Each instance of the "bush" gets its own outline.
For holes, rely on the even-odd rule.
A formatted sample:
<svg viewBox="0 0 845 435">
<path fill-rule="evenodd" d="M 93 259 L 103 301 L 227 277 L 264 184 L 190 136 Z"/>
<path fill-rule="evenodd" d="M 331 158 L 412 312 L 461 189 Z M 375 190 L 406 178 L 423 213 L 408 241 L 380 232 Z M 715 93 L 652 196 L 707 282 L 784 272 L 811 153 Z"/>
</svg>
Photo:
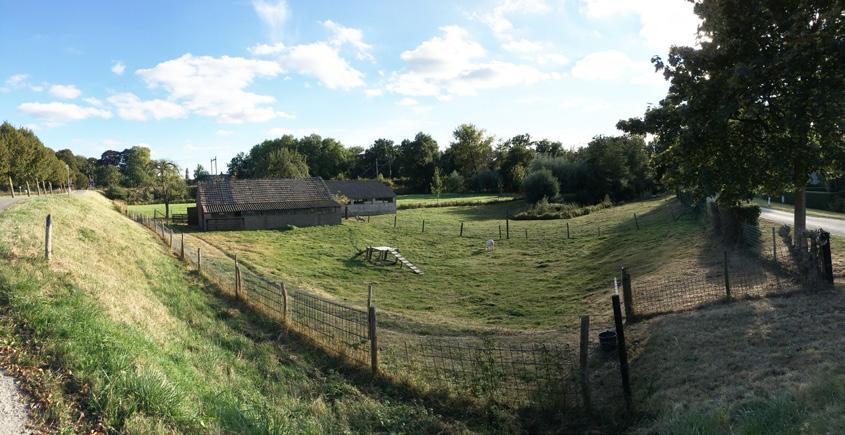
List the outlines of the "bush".
<svg viewBox="0 0 845 435">
<path fill-rule="evenodd" d="M 587 215 L 592 212 L 612 207 L 614 205 L 607 195 L 604 200 L 598 204 L 587 206 L 581 206 L 577 204 L 569 203 L 549 203 L 546 198 L 541 199 L 538 203 L 526 210 L 517 213 L 513 218 L 515 220 L 536 220 L 567 219 Z"/>
<path fill-rule="evenodd" d="M 117 185 L 111 185 L 106 189 L 105 194 L 106 197 L 112 200 L 120 200 L 124 201 L 128 199 L 128 189 L 124 188 Z"/>
<path fill-rule="evenodd" d="M 471 188 L 476 192 L 498 192 L 501 181 L 499 174 L 495 171 L 491 170 L 486 170 L 481 172 L 480 172 L 471 178 L 469 182 Z"/>
<path fill-rule="evenodd" d="M 526 177 L 522 184 L 522 188 L 526 198 L 531 204 L 536 204 L 544 198 L 555 198 L 559 192 L 559 185 L 558 181 L 551 171 L 546 169 L 543 169 L 532 173 Z"/>
<path fill-rule="evenodd" d="M 464 178 L 456 171 L 452 171 L 445 179 L 445 191 L 448 193 L 459 193 L 463 192 L 465 188 L 464 183 Z"/>
<path fill-rule="evenodd" d="M 755 205 L 728 207 L 717 205 L 715 202 L 711 204 L 711 212 L 713 228 L 716 233 L 721 235 L 724 241 L 730 243 L 736 242 L 742 239 L 743 224 L 757 226 L 761 211 L 759 207 Z"/>
</svg>

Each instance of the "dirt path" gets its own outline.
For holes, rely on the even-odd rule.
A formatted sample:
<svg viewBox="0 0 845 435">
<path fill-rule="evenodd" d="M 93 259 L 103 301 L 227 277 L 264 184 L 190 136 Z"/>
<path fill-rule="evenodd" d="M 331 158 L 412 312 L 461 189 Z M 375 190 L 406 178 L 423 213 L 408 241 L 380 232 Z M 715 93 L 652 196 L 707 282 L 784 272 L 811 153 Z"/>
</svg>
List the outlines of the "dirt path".
<svg viewBox="0 0 845 435">
<path fill-rule="evenodd" d="M 811 216 L 806 216 L 806 222 L 807 228 L 812 229 L 822 228 L 830 233 L 838 235 L 845 235 L 845 220 Z M 766 208 L 761 208 L 761 218 L 778 223 L 792 225 L 794 221 L 793 213 L 784 211 Z"/>
<path fill-rule="evenodd" d="M 5 434 L 14 435 L 31 433 L 26 428 L 28 417 L 28 407 L 23 400 L 16 385 L 14 378 L 6 375 L 2 369 L 0 369 L 0 434 Z M 0 213 L 6 208 L 19 200 L 20 198 L 0 197 Z"/>
</svg>

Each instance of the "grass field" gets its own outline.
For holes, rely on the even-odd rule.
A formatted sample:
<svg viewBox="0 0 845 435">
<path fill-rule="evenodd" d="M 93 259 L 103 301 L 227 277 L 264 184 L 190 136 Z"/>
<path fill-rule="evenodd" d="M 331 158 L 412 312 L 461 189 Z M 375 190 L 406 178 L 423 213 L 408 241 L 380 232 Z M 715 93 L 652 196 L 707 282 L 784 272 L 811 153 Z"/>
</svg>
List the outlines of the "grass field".
<svg viewBox="0 0 845 435">
<path fill-rule="evenodd" d="M 31 198 L 0 213 L 0 225 L 9 231 L 0 232 L 0 345 L 3 364 L 22 376 L 24 387 L 34 395 L 40 409 L 32 415 L 51 432 L 177 433 L 361 433 L 384 432 L 459 433 L 467 431 L 488 431 L 505 421 L 482 419 L 480 428 L 461 421 L 463 411 L 435 408 L 398 389 L 379 386 L 354 370 L 350 371 L 293 339 L 280 336 L 278 327 L 219 294 L 176 259 L 146 229 L 119 215 L 101 195 L 92 192 L 79 195 Z M 54 219 L 54 259 L 49 265 L 42 259 L 45 216 L 50 212 Z"/>
<path fill-rule="evenodd" d="M 370 223 L 349 220 L 338 226 L 302 228 L 286 231 L 278 230 L 198 233 L 193 234 L 234 255 L 263 275 L 301 287 L 325 293 L 359 306 L 366 301 L 367 284 L 373 282 L 379 309 L 416 321 L 461 329 L 499 327 L 539 328 L 546 329 L 571 324 L 580 314 L 594 312 L 608 313 L 606 296 L 613 290 L 613 280 L 622 264 L 644 274 L 670 267 L 675 259 L 694 257 L 702 241 L 700 225 L 688 219 L 672 220 L 669 208 L 677 205 L 673 199 L 654 199 L 613 208 L 570 220 L 509 222 L 510 239 L 499 239 L 499 226 L 506 232 L 505 216 L 526 206 L 522 202 L 491 205 L 400 210 L 397 216 L 397 229 L 393 228 L 394 215 L 372 217 Z M 425 273 L 421 276 L 393 266 L 376 266 L 355 255 L 358 248 L 386 245 L 396 247 Z M 484 250 L 485 239 L 496 239 L 496 247 L 491 253 Z M 464 222 L 464 237 L 459 237 L 461 222 Z M 567 239 L 566 224 L 569 223 L 571 239 Z"/>
<path fill-rule="evenodd" d="M 512 194 L 501 194 L 503 195 L 489 194 L 461 193 L 444 193 L 439 196 L 428 194 L 415 194 L 401 195 L 397 196 L 397 206 L 420 205 L 432 205 L 440 203 L 452 203 L 459 202 L 462 204 L 476 203 L 480 204 L 494 202 L 512 200 L 515 196 Z"/>
</svg>

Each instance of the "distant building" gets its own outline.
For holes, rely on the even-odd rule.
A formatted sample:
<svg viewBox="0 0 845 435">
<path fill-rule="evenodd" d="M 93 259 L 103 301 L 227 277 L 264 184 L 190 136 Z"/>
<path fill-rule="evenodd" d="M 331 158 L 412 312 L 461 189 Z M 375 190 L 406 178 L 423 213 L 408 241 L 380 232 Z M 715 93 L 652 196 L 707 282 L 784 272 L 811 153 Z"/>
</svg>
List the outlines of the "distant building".
<svg viewBox="0 0 845 435">
<path fill-rule="evenodd" d="M 233 180 L 226 177 L 198 184 L 196 199 L 198 225 L 203 230 L 243 230 L 280 228 L 290 225 L 296 226 L 337 225 L 341 223 L 342 209 L 341 205 L 333 199 L 324 181 L 318 177 L 283 179 L 255 179 Z"/>
<path fill-rule="evenodd" d="M 341 195 L 349 200 L 344 205 L 343 214 L 346 216 L 361 216 L 387 214 L 392 214 L 396 213 L 396 196 L 395 192 L 383 183 L 376 180 L 328 180 L 326 183 L 330 192 L 334 195 Z"/>
</svg>

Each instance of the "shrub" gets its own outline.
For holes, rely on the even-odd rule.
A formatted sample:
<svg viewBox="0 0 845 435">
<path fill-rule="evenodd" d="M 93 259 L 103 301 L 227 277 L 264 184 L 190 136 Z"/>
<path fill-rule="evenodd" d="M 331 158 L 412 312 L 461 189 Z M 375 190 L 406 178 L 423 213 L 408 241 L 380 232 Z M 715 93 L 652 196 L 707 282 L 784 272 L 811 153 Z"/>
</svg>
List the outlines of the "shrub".
<svg viewBox="0 0 845 435">
<path fill-rule="evenodd" d="M 604 200 L 598 204 L 587 206 L 581 206 L 577 204 L 569 203 L 549 203 L 546 198 L 541 199 L 538 203 L 526 210 L 520 212 L 514 215 L 513 219 L 518 220 L 539 220 L 562 219 L 567 219 L 586 215 L 592 212 L 612 207 L 614 205 L 607 195 Z"/>
<path fill-rule="evenodd" d="M 559 185 L 558 181 L 551 171 L 543 169 L 532 173 L 526 177 L 522 184 L 522 188 L 526 198 L 531 204 L 536 204 L 544 198 L 555 198 L 559 192 Z"/>
<path fill-rule="evenodd" d="M 449 193 L 459 193 L 463 192 L 465 188 L 464 183 L 464 178 L 456 171 L 452 171 L 445 179 L 445 191 Z"/>
<path fill-rule="evenodd" d="M 128 189 L 124 188 L 117 185 L 111 185 L 106 189 L 105 194 L 107 198 L 114 200 L 121 200 L 125 201 L 128 197 Z"/>
</svg>

